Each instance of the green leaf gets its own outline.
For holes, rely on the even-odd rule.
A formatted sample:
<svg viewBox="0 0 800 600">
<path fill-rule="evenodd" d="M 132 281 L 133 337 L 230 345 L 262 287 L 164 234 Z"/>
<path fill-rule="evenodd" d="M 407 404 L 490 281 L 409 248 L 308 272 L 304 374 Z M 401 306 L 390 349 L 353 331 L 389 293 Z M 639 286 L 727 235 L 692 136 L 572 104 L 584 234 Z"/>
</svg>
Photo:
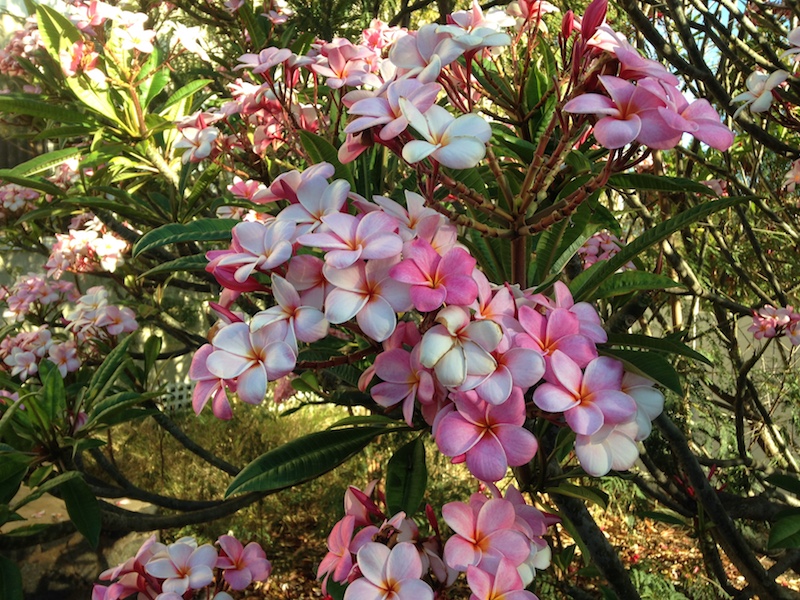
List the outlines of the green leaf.
<svg viewBox="0 0 800 600">
<path fill-rule="evenodd" d="M 0 440 L 2 440 L 4 436 L 5 430 L 9 427 L 13 417 L 16 412 L 23 403 L 24 397 L 17 400 L 7 408 L 0 419 Z"/>
<path fill-rule="evenodd" d="M 800 547 L 800 513 L 792 512 L 777 519 L 770 530 L 767 546 L 769 549 L 784 548 L 795 548 Z"/>
<path fill-rule="evenodd" d="M 20 570 L 14 562 L 3 556 L 0 556 L 0 598 L 7 600 L 23 600 L 22 576 Z"/>
<path fill-rule="evenodd" d="M 133 339 L 133 336 L 128 336 L 117 345 L 108 355 L 100 366 L 96 369 L 89 382 L 87 399 L 90 407 L 94 402 L 103 397 L 121 372 L 125 367 L 125 363 L 129 360 L 128 349 Z"/>
<path fill-rule="evenodd" d="M 625 189 L 650 190 L 654 191 L 694 193 L 703 195 L 716 197 L 717 195 L 711 188 L 691 179 L 641 173 L 623 173 L 612 175 L 609 179 L 608 184 L 613 187 Z"/>
<path fill-rule="evenodd" d="M 169 97 L 161 108 L 160 114 L 163 116 L 167 109 L 184 99 L 189 97 L 214 81 L 210 79 L 200 79 L 189 83 L 180 88 Z"/>
<path fill-rule="evenodd" d="M 136 256 L 151 249 L 174 243 L 185 242 L 231 240 L 231 229 L 240 222 L 233 219 L 201 219 L 185 224 L 174 223 L 165 225 L 148 232 L 135 243 L 132 252 L 132 256 Z"/>
<path fill-rule="evenodd" d="M 13 505 L 12 510 L 16 511 L 23 506 L 35 500 L 73 478 L 80 477 L 80 473 L 76 471 L 68 471 L 49 480 L 39 486 L 29 494 Z"/>
<path fill-rule="evenodd" d="M 300 136 L 303 147 L 306 151 L 311 159 L 316 164 L 323 162 L 327 162 L 334 166 L 335 171 L 334 176 L 335 179 L 344 179 L 349 182 L 352 190 L 354 190 L 355 186 L 352 173 L 349 166 L 341 163 L 338 158 L 338 153 L 335 147 L 323 138 L 315 134 L 305 130 L 300 130 Z"/>
<path fill-rule="evenodd" d="M 20 453 L 4 453 L 0 455 L 0 504 L 9 504 L 19 488 L 27 473 L 30 461 L 27 457 Z"/>
<path fill-rule="evenodd" d="M 79 477 L 73 477 L 62 483 L 60 490 L 69 515 L 76 528 L 87 540 L 94 549 L 98 546 L 101 527 L 101 516 L 99 502 L 83 479 Z"/>
<path fill-rule="evenodd" d="M 266 44 L 266 36 L 264 30 L 259 24 L 256 16 L 253 10 L 253 5 L 248 1 L 237 10 L 237 15 L 243 20 L 251 41 L 254 48 L 259 49 L 264 48 Z"/>
<path fill-rule="evenodd" d="M 7 183 L 12 183 L 36 190 L 48 194 L 55 196 L 61 195 L 64 191 L 57 186 L 46 180 L 38 178 L 34 179 L 19 176 L 9 169 L 0 169 L 0 181 Z"/>
<path fill-rule="evenodd" d="M 162 338 L 156 335 L 150 335 L 144 345 L 144 376 L 146 380 L 157 360 L 162 347 L 163 342 Z"/>
<path fill-rule="evenodd" d="M 679 395 L 683 394 L 679 376 L 670 362 L 659 354 L 652 352 L 646 352 L 599 347 L 598 352 L 602 355 L 610 356 L 622 361 L 625 365 L 627 370 L 632 371 L 656 382 Z"/>
<path fill-rule="evenodd" d="M 548 487 L 545 491 L 551 494 L 557 494 L 582 500 L 587 501 L 600 507 L 604 510 L 607 508 L 609 498 L 608 494 L 596 487 L 580 486 L 564 482 L 555 487 Z"/>
<path fill-rule="evenodd" d="M 370 415 L 357 415 L 346 417 L 335 422 L 330 428 L 331 429 L 339 428 L 347 426 L 361 426 L 365 425 L 378 426 L 386 425 L 387 426 L 397 425 L 397 420 L 387 416 L 378 414 L 372 414 Z"/>
<path fill-rule="evenodd" d="M 301 437 L 268 452 L 255 459 L 238 474 L 225 493 L 226 497 L 237 493 L 253 491 L 266 492 L 279 490 L 311 480 L 333 469 L 361 450 L 376 437 L 387 432 L 387 428 L 370 426 L 338 429 L 317 432 Z"/>
<path fill-rule="evenodd" d="M 403 510 L 409 518 L 416 513 L 423 499 L 427 484 L 427 470 L 423 437 L 418 437 L 397 450 L 388 462 L 386 480 L 386 499 L 389 512 L 393 515 Z"/>
<path fill-rule="evenodd" d="M 595 293 L 595 298 L 606 298 L 628 294 L 633 291 L 646 290 L 666 289 L 678 287 L 686 287 L 681 283 L 676 282 L 670 278 L 662 275 L 635 270 L 630 270 L 612 275 L 598 287 Z"/>
<path fill-rule="evenodd" d="M 51 360 L 42 360 L 39 366 L 39 376 L 42 383 L 42 388 L 39 393 L 40 406 L 51 422 L 61 417 L 66 412 L 66 393 L 63 380 L 57 366 Z"/>
<path fill-rule="evenodd" d="M 186 199 L 185 204 L 186 208 L 183 214 L 183 221 L 194 215 L 198 211 L 194 210 L 197 203 L 209 186 L 213 183 L 217 181 L 221 168 L 216 165 L 211 165 L 204 170 L 193 186 L 189 195 Z"/>
<path fill-rule="evenodd" d="M 57 63 L 60 63 L 60 51 L 68 46 L 73 44 L 82 38 L 79 31 L 72 22 L 52 7 L 44 5 L 38 5 L 36 9 L 36 16 L 40 35 L 43 43 L 48 52 Z"/>
<path fill-rule="evenodd" d="M 620 346 L 637 347 L 672 354 L 681 355 L 702 362 L 710 366 L 714 364 L 709 358 L 686 345 L 675 340 L 663 338 L 659 338 L 636 334 L 621 334 L 609 333 L 607 344 L 613 346 Z"/>
<path fill-rule="evenodd" d="M 705 218 L 710 215 L 741 203 L 748 199 L 741 197 L 733 197 L 701 204 L 683 212 L 678 215 L 647 230 L 630 243 L 624 246 L 620 251 L 607 261 L 600 261 L 577 276 L 569 285 L 575 302 L 590 300 L 591 296 L 600 285 L 622 267 L 649 247 L 666 239 L 669 235 Z"/>
<path fill-rule="evenodd" d="M 142 97 L 142 107 L 147 108 L 157 95 L 163 91 L 166 86 L 170 83 L 170 75 L 168 69 L 163 69 L 156 72 L 153 76 L 142 83 L 139 87 Z"/>
<path fill-rule="evenodd" d="M 766 478 L 766 481 L 775 486 L 790 492 L 800 498 L 800 479 L 789 475 L 785 475 L 778 473 L 774 473 Z"/>
<path fill-rule="evenodd" d="M 67 160 L 72 158 L 81 156 L 83 149 L 72 147 L 53 151 L 36 157 L 21 164 L 10 170 L 10 175 L 21 177 L 27 177 L 42 172 L 47 171 L 62 164 Z M 64 192 L 59 189 L 59 194 Z"/>
<path fill-rule="evenodd" d="M 208 259 L 203 255 L 186 256 L 160 264 L 153 268 L 141 274 L 141 277 L 145 277 L 162 272 L 199 271 L 204 271 L 208 263 Z"/>
<path fill-rule="evenodd" d="M 22 94 L 8 94 L 0 96 L 0 113 L 24 115 L 47 119 L 63 123 L 83 123 L 88 121 L 87 117 L 76 110 L 72 109 L 62 108 L 50 102 L 44 102 L 39 100 L 35 100 L 33 96 Z"/>
</svg>

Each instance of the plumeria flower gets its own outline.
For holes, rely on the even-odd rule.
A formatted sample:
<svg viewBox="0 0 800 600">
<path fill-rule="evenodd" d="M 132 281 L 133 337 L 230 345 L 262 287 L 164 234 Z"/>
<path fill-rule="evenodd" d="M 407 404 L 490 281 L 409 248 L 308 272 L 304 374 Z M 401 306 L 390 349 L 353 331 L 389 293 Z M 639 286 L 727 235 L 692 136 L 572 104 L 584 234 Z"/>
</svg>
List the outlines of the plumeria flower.
<svg viewBox="0 0 800 600">
<path fill-rule="evenodd" d="M 623 371 L 622 363 L 610 357 L 601 356 L 590 362 L 584 373 L 572 359 L 557 349 L 552 356 L 553 379 L 558 383 L 544 383 L 535 390 L 533 399 L 535 404 L 544 410 L 555 413 L 562 412 L 568 425 L 577 433 L 583 435 L 591 435 L 599 431 L 604 424 L 615 424 L 622 423 L 634 417 L 637 408 L 635 401 L 621 390 Z"/>
<path fill-rule="evenodd" d="M 398 67 L 401 72 L 415 77 L 420 81 L 427 83 L 435 81 L 443 68 L 463 54 L 463 48 L 452 39 L 452 35 L 445 31 L 439 31 L 440 25 L 433 23 L 422 25 L 418 31 L 399 37 L 393 45 L 389 54 L 389 61 Z"/>
<path fill-rule="evenodd" d="M 375 341 L 382 342 L 392 334 L 396 326 L 397 315 L 410 309 L 409 287 L 390 276 L 390 269 L 397 262 L 397 258 L 380 260 L 360 261 L 344 269 L 335 269 L 326 264 L 323 270 L 325 277 L 334 287 L 325 299 L 325 314 L 329 321 L 336 324 L 343 323 L 355 317 L 360 329 Z"/>
<path fill-rule="evenodd" d="M 373 398 L 377 404 L 388 408 L 402 403 L 403 415 L 408 425 L 411 426 L 415 400 L 425 403 L 432 402 L 435 391 L 435 386 L 433 378 L 429 370 L 423 367 L 419 361 L 420 345 L 416 345 L 410 353 L 401 348 L 393 348 L 382 353 L 377 356 L 374 363 L 375 373 L 382 381 L 374 386 L 370 391 Z"/>
<path fill-rule="evenodd" d="M 218 558 L 216 567 L 223 570 L 223 577 L 233 590 L 244 590 L 254 581 L 266 581 L 271 573 L 271 564 L 267 559 L 264 551 L 259 544 L 252 542 L 243 547 L 240 541 L 229 535 L 223 535 L 217 540 L 223 552 Z"/>
<path fill-rule="evenodd" d="M 502 498 L 494 498 L 489 500 L 474 502 L 472 498 L 469 504 L 458 502 L 451 502 L 442 506 L 442 516 L 454 533 L 446 542 L 444 555 L 446 563 L 461 572 L 467 571 L 470 565 L 487 572 L 495 572 L 504 557 L 515 567 L 523 563 L 529 554 L 529 543 L 525 536 L 515 527 L 516 513 L 512 503 Z"/>
<path fill-rule="evenodd" d="M 443 107 L 434 105 L 423 114 L 410 101 L 400 97 L 399 102 L 403 114 L 410 124 L 425 139 L 408 142 L 403 148 L 402 156 L 409 163 L 413 164 L 429 157 L 446 167 L 457 169 L 464 169 L 476 166 L 485 156 L 486 144 L 491 137 L 491 126 L 479 116 L 474 114 L 468 114 L 455 118 Z"/>
<path fill-rule="evenodd" d="M 778 70 L 768 75 L 765 73 L 756 71 L 750 74 L 745 83 L 748 90 L 730 99 L 732 103 L 743 102 L 744 104 L 738 108 L 734 114 L 734 119 L 744 110 L 748 107 L 751 113 L 762 113 L 768 111 L 772 103 L 774 91 L 773 90 L 787 80 L 789 76 L 789 72 L 782 70 Z"/>
<path fill-rule="evenodd" d="M 215 127 L 208 127 L 201 129 L 193 127 L 185 127 L 181 129 L 182 138 L 175 143 L 175 148 L 188 148 L 189 152 L 184 152 L 181 159 L 183 164 L 190 162 L 199 162 L 209 156 L 215 148 L 215 143 L 221 132 Z"/>
<path fill-rule="evenodd" d="M 246 222 L 237 225 L 232 229 L 233 248 L 238 248 L 240 252 L 229 252 L 215 258 L 214 266 L 225 267 L 235 267 L 234 279 L 242 284 L 256 271 L 267 273 L 289 260 L 293 252 L 292 244 L 295 236 L 295 226 L 291 222 L 274 220 L 270 223 Z"/>
<path fill-rule="evenodd" d="M 298 291 L 285 279 L 274 273 L 272 279 L 272 292 L 277 305 L 257 313 L 252 317 L 251 326 L 253 331 L 281 322 L 285 323 L 289 331 L 288 339 L 294 341 L 294 348 L 296 353 L 296 340 L 307 343 L 312 343 L 325 337 L 328 333 L 329 323 L 321 311 L 315 307 L 303 305 Z"/>
<path fill-rule="evenodd" d="M 218 557 L 217 552 L 211 545 L 207 544 L 197 547 L 189 543 L 178 542 L 168 545 L 165 551 L 155 556 L 145 565 L 145 569 L 148 574 L 165 580 L 162 584 L 162 592 L 173 593 L 181 596 L 189 590 L 198 590 L 210 584 L 213 580 L 213 573 Z"/>
<path fill-rule="evenodd" d="M 335 524 L 330 533 L 327 540 L 328 551 L 318 567 L 317 578 L 324 576 L 322 583 L 322 592 L 327 594 L 327 581 L 330 576 L 337 583 L 343 583 L 353 568 L 352 552 L 350 547 L 352 541 L 356 517 L 348 514 Z"/>
<path fill-rule="evenodd" d="M 674 129 L 666 123 L 657 109 L 667 107 L 666 93 L 660 85 L 650 86 L 641 82 L 637 85 L 617 77 L 600 75 L 599 80 L 608 93 L 610 97 L 589 93 L 574 98 L 565 104 L 564 110 L 571 113 L 596 115 L 599 119 L 594 126 L 594 135 L 599 144 L 608 149 L 621 148 L 636 140 L 654 149 L 666 149 L 674 147 L 680 139 L 681 132 Z"/>
<path fill-rule="evenodd" d="M 333 268 L 342 269 L 350 266 L 360 259 L 381 259 L 395 257 L 402 251 L 402 240 L 397 234 L 397 224 L 391 216 L 381 212 L 372 212 L 364 215 L 354 216 L 344 213 L 329 214 L 321 218 L 322 223 L 327 227 L 327 231 L 304 234 L 298 237 L 297 241 L 302 245 L 316 247 L 326 251 L 325 262 Z"/>
<path fill-rule="evenodd" d="M 490 353 L 496 348 L 502 338 L 502 330 L 497 324 L 489 320 L 472 321 L 467 310 L 459 306 L 449 306 L 440 310 L 436 318 L 437 324 L 424 334 L 421 344 L 420 361 L 425 367 L 434 369 L 438 381 L 446 387 L 457 388 L 463 391 L 474 388 L 495 371 L 497 363 Z"/>
<path fill-rule="evenodd" d="M 296 363 L 296 355 L 293 348 L 284 341 L 285 331 L 275 327 L 264 327 L 252 332 L 246 323 L 236 322 L 225 326 L 219 330 L 213 340 L 214 351 L 209 355 L 206 363 L 209 372 L 221 379 L 235 379 L 237 383 L 237 394 L 243 401 L 253 404 L 259 404 L 266 396 L 267 382 L 279 379 L 292 371 Z"/>
<path fill-rule="evenodd" d="M 538 600 L 536 595 L 524 589 L 523 581 L 514 565 L 505 558 L 500 558 L 496 574 L 492 574 L 471 565 L 467 569 L 467 580 L 472 593 L 469 600 Z"/>
<path fill-rule="evenodd" d="M 447 252 L 444 256 L 440 256 L 430 244 L 418 238 L 406 244 L 404 250 L 405 259 L 389 271 L 390 276 L 397 281 L 410 285 L 410 297 L 416 309 L 422 312 L 430 312 L 440 308 L 443 304 L 468 306 L 477 298 L 478 288 L 472 276 L 477 261 L 462 248 L 456 247 Z"/>
<path fill-rule="evenodd" d="M 369 542 L 360 548 L 357 555 L 358 566 L 363 576 L 350 584 L 345 591 L 344 600 L 433 600 L 434 596 L 433 591 L 428 584 L 421 580 L 422 572 L 422 564 L 418 551 L 412 543 L 406 542 L 398 543 L 391 549 L 381 543 Z"/>
<path fill-rule="evenodd" d="M 793 193 L 800 182 L 800 159 L 793 161 L 790 169 L 784 177 L 782 185 L 788 192 Z"/>
<path fill-rule="evenodd" d="M 230 420 L 233 415 L 227 393 L 229 386 L 235 391 L 233 384 L 220 377 L 215 375 L 209 371 L 206 364 L 209 355 L 215 350 L 211 344 L 204 344 L 193 356 L 189 371 L 189 376 L 191 380 L 196 382 L 192 396 L 192 405 L 195 412 L 198 416 L 210 398 L 214 416 L 223 420 Z"/>
<path fill-rule="evenodd" d="M 634 420 L 619 424 L 605 424 L 597 431 L 590 435 L 577 434 L 575 444 L 575 452 L 582 467 L 589 475 L 596 477 L 604 476 L 611 470 L 623 471 L 632 467 L 639 455 L 636 440 L 639 428 Z"/>
<path fill-rule="evenodd" d="M 498 481 L 506 475 L 509 466 L 519 466 L 528 463 L 536 453 L 538 444 L 533 434 L 523 427 L 525 420 L 525 404 L 522 392 L 518 387 L 503 404 L 495 406 L 464 393 L 456 396 L 456 411 L 448 413 L 439 423 L 436 432 L 436 441 L 441 453 L 456 458 L 464 457 L 469 471 L 478 479 L 484 481 Z"/>
</svg>

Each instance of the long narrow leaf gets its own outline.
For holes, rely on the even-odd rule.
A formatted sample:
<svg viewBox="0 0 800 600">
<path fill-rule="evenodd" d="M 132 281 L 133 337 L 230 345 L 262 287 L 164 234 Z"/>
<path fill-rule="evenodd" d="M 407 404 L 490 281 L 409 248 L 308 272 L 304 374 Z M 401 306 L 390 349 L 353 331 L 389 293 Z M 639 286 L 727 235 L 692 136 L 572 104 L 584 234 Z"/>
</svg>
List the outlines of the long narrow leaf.
<svg viewBox="0 0 800 600">
<path fill-rule="evenodd" d="M 137 241 L 133 248 L 132 253 L 134 257 L 151 249 L 174 243 L 196 241 L 208 241 L 229 240 L 231 236 L 231 230 L 239 221 L 231 219 L 203 219 L 184 224 L 168 224 L 148 232 Z"/>
<path fill-rule="evenodd" d="M 10 170 L 10 175 L 21 177 L 26 177 L 43 172 L 60 165 L 72 158 L 81 156 L 83 149 L 74 147 L 57 150 L 38 156 L 19 165 Z"/>
<path fill-rule="evenodd" d="M 401 511 L 405 512 L 409 517 L 416 513 L 423 499 L 427 484 L 427 469 L 425 457 L 425 446 L 422 437 L 417 437 L 394 453 L 387 466 L 386 485 L 386 500 L 390 513 L 395 514 Z"/>
<path fill-rule="evenodd" d="M 145 277 L 164 272 L 195 271 L 204 271 L 208 263 L 208 259 L 203 255 L 195 255 L 191 256 L 187 256 L 163 263 L 143 273 L 140 277 Z"/>
<path fill-rule="evenodd" d="M 163 116 L 166 110 L 175 104 L 197 92 L 214 81 L 210 79 L 201 79 L 189 83 L 179 89 L 168 98 L 161 109 L 161 115 Z"/>
<path fill-rule="evenodd" d="M 227 489 L 226 497 L 237 493 L 253 491 L 265 492 L 278 490 L 308 481 L 333 469 L 361 450 L 376 437 L 390 430 L 384 427 L 356 427 L 316 432 L 294 440 L 262 455 L 245 467 L 237 476 Z"/>
<path fill-rule="evenodd" d="M 96 401 L 104 396 L 119 374 L 124 367 L 126 361 L 129 360 L 128 353 L 128 349 L 133 339 L 130 335 L 122 341 L 111 351 L 103 362 L 94 373 L 89 383 L 88 392 L 88 396 L 89 406 Z"/>
<path fill-rule="evenodd" d="M 13 171 L 9 169 L 0 169 L 0 181 L 7 183 L 12 183 L 48 194 L 55 196 L 61 195 L 65 191 L 48 181 L 39 178 L 33 179 L 18 175 Z"/>
<path fill-rule="evenodd" d="M 595 294 L 595 298 L 606 298 L 623 295 L 635 291 L 677 288 L 686 287 L 682 284 L 677 282 L 666 276 L 642 271 L 633 270 L 615 274 L 610 277 L 599 286 Z"/>
<path fill-rule="evenodd" d="M 609 186 L 629 189 L 693 193 L 711 196 L 718 196 L 711 188 L 691 179 L 641 173 L 623 173 L 612 175 L 609 179 Z"/>
<path fill-rule="evenodd" d="M 635 372 L 656 382 L 679 395 L 683 394 L 679 376 L 668 360 L 659 353 L 605 348 L 598 348 L 600 354 L 614 357 L 626 364 L 626 369 Z"/>
<path fill-rule="evenodd" d="M 94 549 L 98 546 L 101 527 L 101 518 L 99 502 L 82 478 L 74 477 L 62 483 L 60 490 L 69 515 L 77 530 L 83 535 Z"/>
<path fill-rule="evenodd" d="M 732 197 L 698 205 L 646 231 L 621 249 L 618 253 L 608 260 L 597 263 L 574 279 L 570 285 L 571 291 L 576 302 L 588 300 L 598 287 L 613 274 L 632 259 L 651 246 L 662 241 L 672 234 L 715 213 L 734 206 L 747 200 L 745 197 Z"/>
<path fill-rule="evenodd" d="M 29 96 L 24 94 L 9 94 L 0 96 L 0 113 L 26 115 L 56 121 L 62 123 L 84 123 L 88 121 L 87 117 L 76 110 L 63 108 L 51 103 L 35 100 L 33 96 Z"/>
<path fill-rule="evenodd" d="M 609 333 L 607 344 L 612 346 L 635 347 L 666 353 L 680 355 L 702 362 L 710 366 L 714 364 L 709 358 L 686 345 L 680 342 L 665 338 L 658 338 L 637 334 L 619 334 Z"/>
<path fill-rule="evenodd" d="M 24 597 L 23 592 L 21 572 L 15 563 L 4 556 L 0 556 L 0 598 L 7 600 L 23 600 Z"/>
</svg>

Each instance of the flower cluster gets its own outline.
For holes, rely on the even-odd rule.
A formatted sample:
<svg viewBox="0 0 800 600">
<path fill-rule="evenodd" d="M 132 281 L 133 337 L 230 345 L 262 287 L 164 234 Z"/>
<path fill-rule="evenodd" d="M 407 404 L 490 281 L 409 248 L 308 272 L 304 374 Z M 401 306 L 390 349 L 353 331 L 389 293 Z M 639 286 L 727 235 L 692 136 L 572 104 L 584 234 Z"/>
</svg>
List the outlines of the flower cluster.
<svg viewBox="0 0 800 600">
<path fill-rule="evenodd" d="M 587 269 L 599 261 L 608 260 L 620 251 L 621 247 L 624 243 L 615 235 L 605 230 L 597 233 L 591 237 L 579 248 L 577 252 L 582 262 L 583 268 Z M 635 270 L 636 268 L 632 261 L 623 266 L 623 270 Z"/>
<path fill-rule="evenodd" d="M 123 259 L 123 255 L 128 249 L 128 243 L 109 230 L 93 213 L 85 213 L 73 218 L 66 234 L 56 233 L 56 239 L 45 267 L 49 276 L 58 279 L 66 272 L 80 273 L 101 271 L 114 272 Z"/>
<path fill-rule="evenodd" d="M 132 309 L 108 304 L 108 291 L 102 287 L 91 288 L 86 295 L 80 296 L 71 282 L 53 281 L 37 274 L 29 274 L 20 278 L 9 288 L 2 288 L 2 301 L 6 307 L 3 315 L 19 322 L 28 320 L 47 323 L 7 336 L 0 341 L 0 360 L 3 368 L 23 381 L 39 372 L 39 363 L 45 359 L 55 364 L 62 377 L 77 370 L 85 359 L 96 354 L 96 342 L 108 343 L 120 335 L 136 330 L 138 326 Z"/>
<path fill-rule="evenodd" d="M 38 191 L 11 183 L 0 186 L 0 219 L 4 220 L 8 220 L 32 209 L 35 207 L 35 202 L 39 199 L 40 195 Z"/>
<path fill-rule="evenodd" d="M 489 486 L 491 497 L 478 493 L 473 494 L 468 503 L 450 502 L 442 508 L 443 519 L 453 533 L 448 539 L 443 536 L 433 511 L 429 506 L 426 512 L 431 535 L 423 535 L 417 524 L 403 512 L 388 518 L 371 497 L 377 494 L 374 481 L 363 491 L 351 486 L 345 494 L 345 515 L 333 528 L 328 538 L 328 551 L 318 569 L 318 578 L 323 578 L 323 593 L 327 590 L 328 580 L 348 584 L 344 597 L 348 600 L 360 600 L 395 593 L 397 598 L 431 600 L 453 585 L 460 573 L 466 573 L 474 598 L 485 600 L 498 597 L 497 592 L 518 592 L 520 599 L 533 600 L 536 596 L 523 590 L 533 580 L 536 570 L 546 569 L 550 562 L 550 548 L 542 537 L 548 527 L 559 520 L 526 503 L 521 493 L 511 485 L 503 496 L 495 486 Z"/>
<path fill-rule="evenodd" d="M 755 339 L 772 338 L 786 335 L 793 346 L 800 346 L 800 313 L 795 312 L 792 306 L 788 305 L 782 308 L 777 308 L 771 305 L 766 305 L 753 313 L 753 323 L 748 329 Z"/>
<path fill-rule="evenodd" d="M 135 595 L 162 600 L 180 600 L 203 590 L 207 592 L 215 590 L 214 600 L 234 600 L 229 591 L 242 591 L 250 588 L 253 583 L 266 581 L 271 573 L 271 565 L 260 545 L 253 541 L 245 546 L 232 535 L 221 535 L 216 544 L 219 549 L 209 544 L 199 545 L 193 537 L 184 537 L 169 545 L 157 542 L 154 535 L 145 542 L 134 557 L 121 564 L 102 573 L 99 579 L 109 584 L 95 584 L 91 600 L 121 600 Z"/>
<path fill-rule="evenodd" d="M 591 472 L 629 467 L 636 458 L 635 442 L 642 438 L 636 416 L 648 422 L 660 412 L 660 405 L 641 410 L 634 398 L 622 391 L 623 365 L 612 358 L 598 357 L 597 344 L 607 341 L 598 314 L 588 303 L 575 303 L 564 283 L 555 283 L 556 299 L 506 286 L 492 287 L 465 248 L 456 242 L 456 230 L 442 215 L 425 206 L 421 196 L 407 191 L 405 206 L 386 197 L 374 197 L 372 202 L 352 194 L 346 181 L 327 182 L 333 167 L 322 163 L 302 173 L 293 172 L 280 177 L 268 188 L 275 202 L 287 203 L 271 220 L 238 223 L 229 249 L 210 252 L 208 269 L 225 289 L 223 304 L 245 292 L 269 292 L 276 304 L 253 315 L 249 322 L 220 305 L 223 321 L 208 344 L 193 356 L 191 376 L 197 382 L 193 403 L 198 413 L 210 398 L 215 415 L 230 419 L 229 392 L 235 391 L 244 402 L 261 403 L 269 384 L 295 370 L 300 343 L 312 343 L 328 336 L 333 325 L 343 326 L 340 334 L 360 333 L 382 349 L 360 383 L 367 390 L 374 376 L 382 380 L 370 389 L 375 403 L 388 409 L 399 408 L 409 426 L 419 417 L 431 426 L 441 452 L 466 465 L 479 480 L 496 481 L 504 477 L 509 466 L 525 465 L 537 452 L 536 438 L 523 426 L 526 419 L 525 393 L 545 379 L 532 398 L 540 409 L 560 416 L 583 440 L 582 463 L 595 455 Z M 617 436 L 626 431 L 628 461 L 612 460 L 600 439 L 613 430 Z M 413 309 L 422 316 L 422 327 L 416 320 L 399 318 Z"/>
<path fill-rule="evenodd" d="M 35 64 L 37 60 L 34 52 L 41 47 L 41 41 L 35 17 L 28 17 L 23 27 L 13 33 L 6 46 L 0 50 L 0 74 L 27 79 L 28 75 L 18 59 Z"/>
</svg>

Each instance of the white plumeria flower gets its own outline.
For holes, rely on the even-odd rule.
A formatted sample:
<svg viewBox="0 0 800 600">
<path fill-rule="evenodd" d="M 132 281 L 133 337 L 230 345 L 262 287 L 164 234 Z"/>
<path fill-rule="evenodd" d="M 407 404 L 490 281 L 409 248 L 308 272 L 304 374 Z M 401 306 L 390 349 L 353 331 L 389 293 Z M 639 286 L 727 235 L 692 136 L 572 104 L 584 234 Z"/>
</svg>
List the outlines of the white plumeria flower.
<svg viewBox="0 0 800 600">
<path fill-rule="evenodd" d="M 778 70 L 769 75 L 761 72 L 752 72 L 745 82 L 748 90 L 732 98 L 731 102 L 745 102 L 742 106 L 738 108 L 733 117 L 735 118 L 748 106 L 751 113 L 759 113 L 766 112 L 770 108 L 773 97 L 772 90 L 780 85 L 789 77 L 789 72 L 782 70 Z"/>
<path fill-rule="evenodd" d="M 486 149 L 485 145 L 491 137 L 491 129 L 488 123 L 476 114 L 468 114 L 455 118 L 441 106 L 434 105 L 423 114 L 409 101 L 401 97 L 399 103 L 402 112 L 412 127 L 422 135 L 425 140 L 414 140 L 405 145 L 402 152 L 403 157 L 407 162 L 412 164 L 429 157 L 446 167 L 457 169 L 464 169 L 476 166 L 485 156 Z"/>
</svg>

